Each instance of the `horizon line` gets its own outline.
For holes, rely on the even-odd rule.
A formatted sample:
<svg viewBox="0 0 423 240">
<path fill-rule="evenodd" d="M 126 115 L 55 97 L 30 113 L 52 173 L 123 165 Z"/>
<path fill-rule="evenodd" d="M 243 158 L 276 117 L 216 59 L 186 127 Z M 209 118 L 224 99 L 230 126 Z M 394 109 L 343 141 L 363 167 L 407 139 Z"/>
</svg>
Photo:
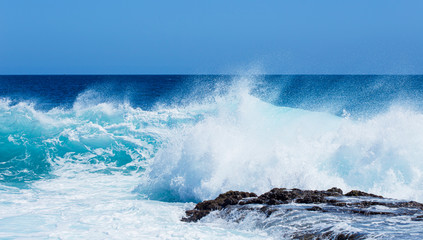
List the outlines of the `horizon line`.
<svg viewBox="0 0 423 240">
<path fill-rule="evenodd" d="M 271 73 L 270 74 L 264 73 L 250 74 L 220 73 L 222 74 L 216 73 L 157 73 L 102 73 L 39 73 L 31 74 L 33 73 L 13 74 L 1 74 L 0 72 L 0 76 L 237 76 L 254 75 L 258 76 L 262 75 L 271 76 L 422 76 L 423 73 L 418 74 L 416 73 L 405 74 L 405 73 L 347 73 Z"/>
</svg>

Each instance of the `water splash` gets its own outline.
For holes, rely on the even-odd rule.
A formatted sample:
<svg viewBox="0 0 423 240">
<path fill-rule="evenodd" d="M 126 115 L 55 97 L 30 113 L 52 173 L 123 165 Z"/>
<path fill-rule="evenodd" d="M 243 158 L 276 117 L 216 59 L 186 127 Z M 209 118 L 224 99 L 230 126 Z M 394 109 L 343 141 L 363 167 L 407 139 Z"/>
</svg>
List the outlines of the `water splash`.
<svg viewBox="0 0 423 240">
<path fill-rule="evenodd" d="M 422 177 L 423 169 L 422 157 L 423 114 L 400 104 L 394 105 L 386 111 L 365 119 L 353 118 L 346 109 L 341 116 L 320 112 L 277 106 L 259 99 L 272 99 L 280 89 L 263 88 L 263 80 L 247 77 L 237 77 L 229 83 L 216 81 L 207 95 L 201 90 L 195 101 L 186 101 L 180 104 L 160 104 L 148 111 L 132 106 L 127 102 L 103 101 L 100 93 L 91 89 L 81 93 L 70 109 L 54 108 L 47 111 L 38 110 L 29 102 L 14 103 L 6 99 L 0 100 L 0 151 L 1 159 L 0 172 L 1 180 L 6 183 L 25 182 L 57 176 L 58 169 L 72 169 L 74 165 L 83 165 L 78 171 L 112 173 L 141 174 L 140 183 L 136 190 L 148 198 L 169 201 L 198 201 L 211 198 L 224 191 L 232 189 L 262 193 L 273 187 L 324 189 L 335 186 L 348 190 L 355 188 L 391 197 L 423 201 Z"/>
<path fill-rule="evenodd" d="M 261 193 L 275 187 L 314 189 L 325 189 L 335 186 L 341 187 L 345 190 L 358 189 L 397 198 L 419 200 L 423 200 L 422 177 L 423 165 L 419 159 L 423 152 L 423 148 L 419 143 L 423 141 L 423 114 L 401 107 L 392 107 L 388 111 L 366 120 L 357 120 L 339 117 L 329 114 L 276 106 L 262 101 L 250 94 L 249 89 L 236 86 L 236 91 L 203 105 L 205 109 L 214 109 L 204 116 L 204 120 L 189 126 L 175 129 L 169 137 L 169 141 L 158 152 L 137 190 L 152 198 L 169 201 L 197 201 L 214 198 L 221 192 L 233 189 Z M 190 112 L 188 106 L 184 110 Z"/>
</svg>

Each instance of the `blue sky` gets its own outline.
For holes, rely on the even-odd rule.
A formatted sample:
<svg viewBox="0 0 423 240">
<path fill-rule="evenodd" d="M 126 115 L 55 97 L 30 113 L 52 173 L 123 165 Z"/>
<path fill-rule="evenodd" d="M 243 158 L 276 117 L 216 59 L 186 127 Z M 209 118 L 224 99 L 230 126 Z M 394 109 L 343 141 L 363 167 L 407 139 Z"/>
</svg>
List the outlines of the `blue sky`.
<svg viewBox="0 0 423 240">
<path fill-rule="evenodd" d="M 288 74 L 423 74 L 423 1 L 364 0 L 280 1 L 152 1 L 130 0 L 121 1 L 95 0 L 62 0 L 0 0 L 0 74 L 171 74 L 238 73 L 253 68 L 265 73 Z"/>
</svg>

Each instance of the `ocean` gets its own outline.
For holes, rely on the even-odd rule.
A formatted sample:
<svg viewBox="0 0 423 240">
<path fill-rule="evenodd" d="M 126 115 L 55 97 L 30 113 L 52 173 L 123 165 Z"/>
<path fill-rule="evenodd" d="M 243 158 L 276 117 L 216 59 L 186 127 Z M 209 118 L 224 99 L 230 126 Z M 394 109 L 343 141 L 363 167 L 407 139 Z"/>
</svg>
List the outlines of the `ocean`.
<svg viewBox="0 0 423 240">
<path fill-rule="evenodd" d="M 330 214 L 290 210 L 267 219 L 252 212 L 236 220 L 214 214 L 194 223 L 181 222 L 181 218 L 200 201 L 216 198 L 219 194 L 230 190 L 249 191 L 260 194 L 276 187 L 322 190 L 337 187 L 345 191 L 356 189 L 391 198 L 423 202 L 423 75 L 279 75 L 248 74 L 244 75 L 38 75 L 0 76 L 0 239 L 292 239 L 298 231 L 312 228 L 318 231 L 357 232 L 370 239 L 423 239 L 423 221 L 411 221 L 406 217 L 361 216 L 339 213 Z"/>
</svg>

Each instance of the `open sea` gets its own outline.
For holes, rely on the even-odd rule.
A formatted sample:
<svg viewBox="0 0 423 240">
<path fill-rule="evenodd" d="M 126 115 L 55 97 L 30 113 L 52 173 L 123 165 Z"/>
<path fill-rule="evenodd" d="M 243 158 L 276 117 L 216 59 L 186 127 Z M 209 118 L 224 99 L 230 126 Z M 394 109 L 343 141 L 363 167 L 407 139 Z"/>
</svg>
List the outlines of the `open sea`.
<svg viewBox="0 0 423 240">
<path fill-rule="evenodd" d="M 423 221 L 412 221 L 404 217 L 362 216 L 291 211 L 265 220 L 253 212 L 235 221 L 212 214 L 195 223 L 181 222 L 181 218 L 200 201 L 213 198 L 229 190 L 250 191 L 260 194 L 277 187 L 324 190 L 335 186 L 345 191 L 356 189 L 391 198 L 423 202 L 423 76 L 313 75 L 66 75 L 0 76 L 0 239 L 292 239 L 298 231 L 306 228 L 318 231 L 358 232 L 370 239 L 423 239 Z"/>
</svg>

